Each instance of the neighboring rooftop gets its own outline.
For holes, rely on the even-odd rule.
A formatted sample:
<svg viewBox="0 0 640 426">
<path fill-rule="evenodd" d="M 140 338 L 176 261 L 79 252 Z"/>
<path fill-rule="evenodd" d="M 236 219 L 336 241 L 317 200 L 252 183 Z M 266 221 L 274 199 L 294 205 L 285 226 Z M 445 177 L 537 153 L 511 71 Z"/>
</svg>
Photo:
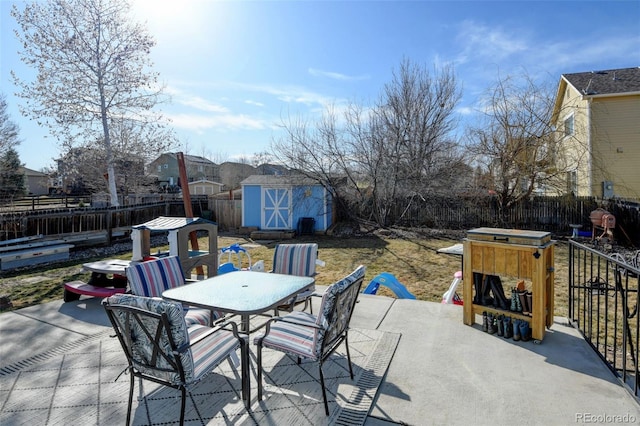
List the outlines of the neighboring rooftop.
<svg viewBox="0 0 640 426">
<path fill-rule="evenodd" d="M 562 76 L 570 84 L 581 93 L 588 96 L 601 95 L 623 94 L 640 93 L 640 67 L 627 68 L 584 72 L 577 73 L 563 74 Z"/>
</svg>

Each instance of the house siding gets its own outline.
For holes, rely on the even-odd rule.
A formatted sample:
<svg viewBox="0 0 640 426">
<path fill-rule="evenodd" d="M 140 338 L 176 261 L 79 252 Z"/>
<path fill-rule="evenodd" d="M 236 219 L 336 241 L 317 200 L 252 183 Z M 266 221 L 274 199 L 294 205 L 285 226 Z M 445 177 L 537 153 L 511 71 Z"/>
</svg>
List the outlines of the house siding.
<svg viewBox="0 0 640 426">
<path fill-rule="evenodd" d="M 640 67 L 607 71 L 566 74 L 561 77 L 557 93 L 552 121 L 558 131 L 554 150 L 556 163 L 554 171 L 568 171 L 564 178 L 560 175 L 555 195 L 570 192 L 578 196 L 587 196 L 604 197 L 603 182 L 613 182 L 613 196 L 626 199 L 640 200 L 640 118 Z M 564 135 L 564 120 L 572 114 L 574 118 L 574 134 L 569 137 Z M 575 172 L 576 186 L 568 185 L 569 172 Z"/>
<path fill-rule="evenodd" d="M 590 195 L 591 188 L 590 171 L 591 167 L 590 160 L 588 153 L 588 103 L 572 86 L 565 86 L 563 90 L 563 97 L 562 101 L 557 119 L 556 126 L 560 130 L 559 145 L 558 168 L 570 171 L 575 171 L 577 180 L 576 182 L 577 186 L 575 195 L 580 196 L 586 196 Z M 574 118 L 574 134 L 570 136 L 564 136 L 564 120 L 571 116 Z M 565 189 L 560 192 L 563 194 L 571 190 L 566 183 L 558 186 Z"/>
<path fill-rule="evenodd" d="M 592 195 L 602 196 L 602 181 L 611 181 L 614 185 L 614 195 L 618 197 L 640 199 L 640 95 L 634 96 L 603 98 L 594 98 L 591 107 L 591 131 L 594 162 L 592 186 Z"/>
</svg>

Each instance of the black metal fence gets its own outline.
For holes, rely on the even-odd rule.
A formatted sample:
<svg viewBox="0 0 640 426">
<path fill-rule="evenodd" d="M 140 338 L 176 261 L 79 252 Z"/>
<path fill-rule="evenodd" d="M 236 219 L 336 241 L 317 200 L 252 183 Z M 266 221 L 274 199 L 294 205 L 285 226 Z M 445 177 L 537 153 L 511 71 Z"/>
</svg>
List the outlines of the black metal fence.
<svg viewBox="0 0 640 426">
<path fill-rule="evenodd" d="M 640 328 L 640 315 L 638 315 L 638 296 L 640 288 L 640 252 L 606 254 L 595 248 L 570 240 L 569 245 L 569 319 L 608 366 L 629 388 L 633 395 L 639 397 L 639 372 L 638 367 Z"/>
</svg>

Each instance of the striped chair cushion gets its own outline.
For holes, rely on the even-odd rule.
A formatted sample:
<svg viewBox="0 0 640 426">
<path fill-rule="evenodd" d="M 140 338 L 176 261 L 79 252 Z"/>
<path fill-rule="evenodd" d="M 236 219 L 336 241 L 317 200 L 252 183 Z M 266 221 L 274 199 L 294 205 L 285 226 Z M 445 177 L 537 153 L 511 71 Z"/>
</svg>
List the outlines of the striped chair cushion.
<svg viewBox="0 0 640 426">
<path fill-rule="evenodd" d="M 317 243 L 307 243 L 305 244 L 279 244 L 275 247 L 273 262 L 273 272 L 282 274 L 311 277 L 315 275 L 315 271 L 318 248 Z"/>
<path fill-rule="evenodd" d="M 311 277 L 315 275 L 318 247 L 316 243 L 302 243 L 298 244 L 278 244 L 274 250 L 273 268 L 272 272 L 290 275 Z M 296 296 L 295 303 L 301 302 L 310 297 L 315 291 L 315 286 Z"/>
<path fill-rule="evenodd" d="M 225 330 L 219 330 L 193 345 L 191 351 L 193 359 L 194 371 L 194 377 L 199 378 L 210 372 L 219 364 L 233 352 L 240 347 L 240 341 L 234 337 L 232 332 Z M 211 328 L 199 325 L 196 325 L 188 328 L 189 340 L 194 341 L 202 334 L 210 331 Z"/>
<path fill-rule="evenodd" d="M 272 322 L 269 333 L 264 338 L 260 334 L 254 339 L 254 343 L 263 338 L 263 346 L 282 351 L 294 355 L 316 360 L 322 356 L 322 340 L 325 336 L 328 326 L 326 315 L 332 310 L 336 302 L 337 295 L 342 292 L 351 284 L 364 276 L 366 269 L 362 264 L 350 274 L 342 279 L 329 286 L 323 296 L 320 308 L 320 312 L 317 316 L 301 311 L 294 311 L 284 316 L 282 320 Z M 286 321 L 287 319 L 310 326 L 305 326 L 294 324 Z M 335 321 L 347 321 L 347 318 L 336 318 Z M 335 336 L 326 336 L 331 339 Z"/>
<path fill-rule="evenodd" d="M 207 309 L 202 308 L 190 307 L 184 307 L 184 316 L 187 326 L 200 325 L 208 326 L 210 323 L 211 315 L 212 311 Z M 221 317 L 218 313 L 214 311 L 214 315 L 213 320 Z"/>
<path fill-rule="evenodd" d="M 134 264 L 127 268 L 126 273 L 132 293 L 139 296 L 152 297 L 161 297 L 163 291 L 180 286 L 185 284 L 184 274 L 178 256 L 171 256 L 161 258 L 156 260 Z"/>
<path fill-rule="evenodd" d="M 316 321 L 316 316 L 302 311 L 294 311 L 283 318 L 309 325 L 311 326 L 303 326 L 280 320 L 271 323 L 269 332 L 263 339 L 263 334 L 256 336 L 254 342 L 262 339 L 263 346 L 278 350 L 293 355 L 316 360 L 316 352 L 315 348 L 316 336 L 318 330 L 313 326 Z"/>
<path fill-rule="evenodd" d="M 160 298 L 165 290 L 181 286 L 185 284 L 185 280 L 181 264 L 177 256 L 169 256 L 150 261 L 133 264 L 126 269 L 126 273 L 132 293 L 139 296 Z M 200 308 L 186 307 L 184 309 L 185 320 L 188 326 L 196 324 L 209 325 L 212 314 L 210 310 Z M 219 317 L 215 312 L 213 320 Z"/>
</svg>

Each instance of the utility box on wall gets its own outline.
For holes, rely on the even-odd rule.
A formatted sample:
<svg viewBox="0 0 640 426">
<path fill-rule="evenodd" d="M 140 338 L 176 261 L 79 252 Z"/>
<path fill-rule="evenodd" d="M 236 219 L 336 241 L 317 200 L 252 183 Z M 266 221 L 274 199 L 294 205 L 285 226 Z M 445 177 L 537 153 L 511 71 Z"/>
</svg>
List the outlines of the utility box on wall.
<svg viewBox="0 0 640 426">
<path fill-rule="evenodd" d="M 603 181 L 602 184 L 602 195 L 603 199 L 609 199 L 614 197 L 614 185 L 612 181 Z"/>
</svg>

